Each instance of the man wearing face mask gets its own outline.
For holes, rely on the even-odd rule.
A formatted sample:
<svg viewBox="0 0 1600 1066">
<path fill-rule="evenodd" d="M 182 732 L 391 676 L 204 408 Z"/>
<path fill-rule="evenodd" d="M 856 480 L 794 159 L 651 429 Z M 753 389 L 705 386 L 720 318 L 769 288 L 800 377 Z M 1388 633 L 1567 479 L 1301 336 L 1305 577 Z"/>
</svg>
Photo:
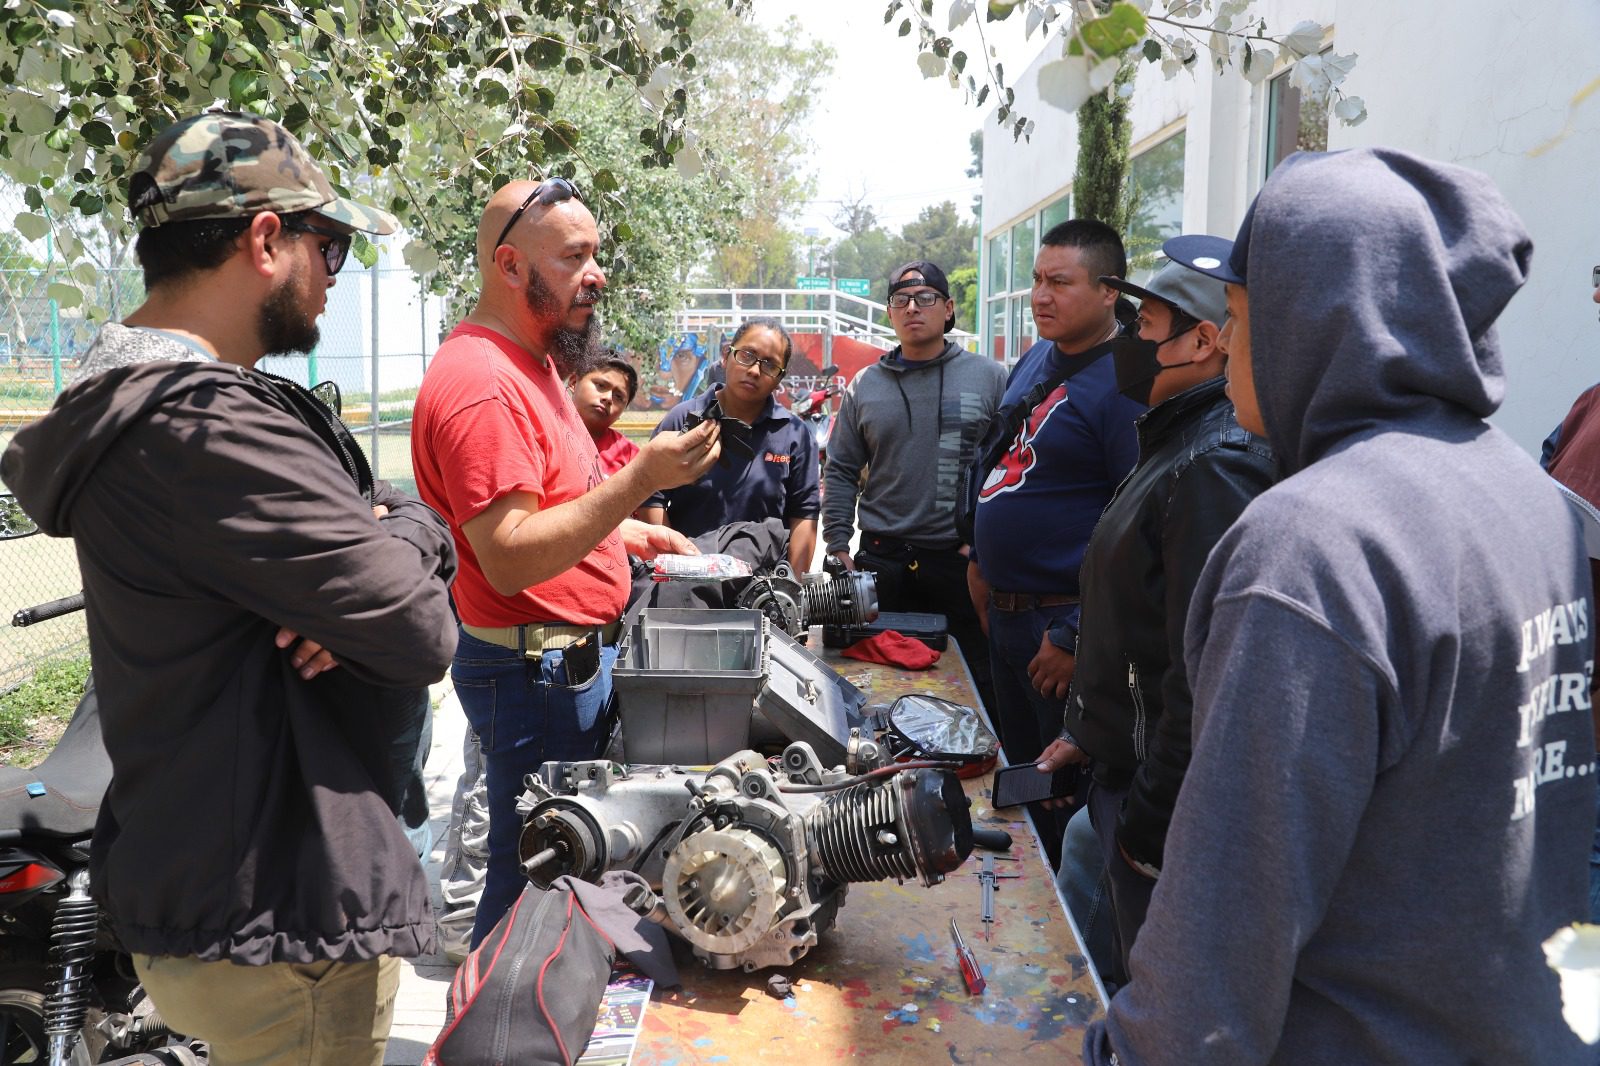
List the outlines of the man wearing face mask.
<svg viewBox="0 0 1600 1066">
<path fill-rule="evenodd" d="M 1038 765 L 1047 772 L 1089 756 L 1095 765 L 1089 809 L 1110 876 L 1115 960 L 1122 972 L 1102 975 L 1119 984 L 1126 982 L 1126 961 L 1160 871 L 1165 834 L 1190 757 L 1190 695 L 1183 652 L 1184 627 L 1195 583 L 1211 549 L 1249 503 L 1273 481 L 1273 459 L 1265 441 L 1240 427 L 1224 390 L 1224 352 L 1216 343 L 1227 305 L 1223 283 L 1171 262 L 1143 288 L 1118 277 L 1100 277 L 1100 282 L 1139 300 L 1139 343 L 1120 346 L 1113 355 L 1119 392 L 1151 408 L 1138 419 L 1139 460 L 1094 528 L 1080 572 L 1081 610 L 1076 672 L 1067 703 L 1063 735 L 1045 750 Z"/>
</svg>

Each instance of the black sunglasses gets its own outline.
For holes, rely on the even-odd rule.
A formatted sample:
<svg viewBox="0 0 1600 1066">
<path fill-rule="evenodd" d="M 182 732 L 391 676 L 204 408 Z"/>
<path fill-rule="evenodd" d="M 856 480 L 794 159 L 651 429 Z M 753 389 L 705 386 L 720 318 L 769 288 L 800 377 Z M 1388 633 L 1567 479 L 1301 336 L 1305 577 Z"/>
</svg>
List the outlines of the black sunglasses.
<svg viewBox="0 0 1600 1066">
<path fill-rule="evenodd" d="M 320 247 L 329 276 L 336 275 L 345 263 L 354 235 L 314 225 L 299 217 L 288 215 L 279 217 L 282 227 L 287 230 L 311 234 L 327 238 L 327 242 Z"/>
<path fill-rule="evenodd" d="M 506 243 L 506 238 L 512 228 L 529 207 L 534 204 L 547 205 L 571 199 L 581 199 L 575 186 L 565 178 L 553 177 L 544 180 L 532 191 L 510 218 L 500 233 L 494 246 L 496 248 Z"/>
</svg>

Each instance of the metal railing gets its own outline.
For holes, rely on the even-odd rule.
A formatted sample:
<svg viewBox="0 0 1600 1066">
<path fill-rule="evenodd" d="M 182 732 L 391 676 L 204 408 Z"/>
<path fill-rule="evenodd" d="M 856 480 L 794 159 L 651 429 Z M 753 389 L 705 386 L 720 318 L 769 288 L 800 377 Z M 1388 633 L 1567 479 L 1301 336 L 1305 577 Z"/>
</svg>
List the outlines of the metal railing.
<svg viewBox="0 0 1600 1066">
<path fill-rule="evenodd" d="M 831 359 L 832 337 L 845 336 L 887 352 L 899 343 L 888 322 L 886 305 L 841 290 L 759 289 L 689 289 L 690 305 L 675 314 L 675 331 L 680 334 L 714 331 L 729 332 L 750 317 L 772 317 L 792 332 L 823 334 L 825 359 Z M 952 329 L 947 337 L 965 348 L 974 349 L 977 339 L 971 332 Z"/>
</svg>

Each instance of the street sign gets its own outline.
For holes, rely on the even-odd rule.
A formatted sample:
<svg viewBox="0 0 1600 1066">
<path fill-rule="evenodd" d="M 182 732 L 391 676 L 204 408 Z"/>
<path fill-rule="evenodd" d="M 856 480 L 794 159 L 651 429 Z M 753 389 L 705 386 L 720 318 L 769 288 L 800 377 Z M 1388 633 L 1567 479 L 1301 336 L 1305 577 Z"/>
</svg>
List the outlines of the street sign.
<svg viewBox="0 0 1600 1066">
<path fill-rule="evenodd" d="M 831 279 L 827 277 L 813 276 L 797 276 L 796 288 L 802 290 L 826 290 L 831 288 Z"/>
<path fill-rule="evenodd" d="M 839 290 L 844 293 L 866 298 L 870 293 L 870 280 L 863 278 L 837 278 L 836 282 Z"/>
</svg>

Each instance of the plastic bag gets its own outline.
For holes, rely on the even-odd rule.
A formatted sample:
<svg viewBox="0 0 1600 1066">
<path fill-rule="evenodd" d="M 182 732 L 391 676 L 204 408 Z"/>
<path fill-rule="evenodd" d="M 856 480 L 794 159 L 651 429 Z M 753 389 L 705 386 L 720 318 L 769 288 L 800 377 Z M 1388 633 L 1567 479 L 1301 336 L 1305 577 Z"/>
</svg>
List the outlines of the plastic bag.
<svg viewBox="0 0 1600 1066">
<path fill-rule="evenodd" d="M 898 698 L 890 708 L 888 738 L 891 751 L 898 757 L 904 756 L 949 759 L 965 762 L 980 762 L 995 758 L 999 742 L 974 708 L 933 696 L 910 694 Z"/>
<path fill-rule="evenodd" d="M 727 554 L 711 554 L 693 555 L 661 554 L 653 560 L 651 579 L 657 582 L 726 580 L 752 576 L 753 570 L 749 563 Z"/>
</svg>

